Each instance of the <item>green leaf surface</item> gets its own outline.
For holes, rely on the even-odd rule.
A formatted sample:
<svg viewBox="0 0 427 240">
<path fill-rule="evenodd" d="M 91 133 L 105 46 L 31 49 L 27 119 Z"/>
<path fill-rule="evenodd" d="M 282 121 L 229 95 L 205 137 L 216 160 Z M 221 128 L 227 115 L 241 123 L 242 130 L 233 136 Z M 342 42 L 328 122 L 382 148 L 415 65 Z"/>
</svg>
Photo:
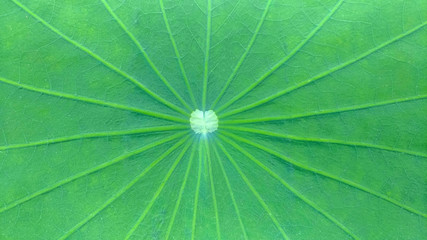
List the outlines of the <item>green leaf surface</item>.
<svg viewBox="0 0 427 240">
<path fill-rule="evenodd" d="M 299 239 L 406 239 L 423 240 L 427 234 L 427 2 L 422 0 L 179 0 L 63 0 L 1 0 L 0 6 L 0 239 Z M 219 130 L 203 136 L 192 131 L 189 120 L 194 109 L 214 110 L 219 118 Z"/>
</svg>

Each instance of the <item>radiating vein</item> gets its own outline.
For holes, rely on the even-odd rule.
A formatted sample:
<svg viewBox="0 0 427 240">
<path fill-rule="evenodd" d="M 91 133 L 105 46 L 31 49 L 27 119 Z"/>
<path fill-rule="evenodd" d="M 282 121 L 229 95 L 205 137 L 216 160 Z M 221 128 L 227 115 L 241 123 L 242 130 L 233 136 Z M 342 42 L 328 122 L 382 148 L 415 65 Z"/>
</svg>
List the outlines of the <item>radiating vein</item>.
<svg viewBox="0 0 427 240">
<path fill-rule="evenodd" d="M 197 216 L 198 202 L 200 191 L 201 178 L 202 168 L 202 146 L 201 141 L 199 138 L 198 159 L 198 167 L 197 182 L 196 189 L 194 197 L 194 203 L 193 210 L 192 223 L 191 240 L 195 240 L 196 222 Z"/>
<path fill-rule="evenodd" d="M 322 115 L 329 114 L 345 112 L 351 111 L 355 111 L 384 106 L 400 103 L 426 99 L 427 95 L 417 95 L 419 96 L 408 97 L 389 100 L 375 103 L 371 103 L 359 105 L 355 105 L 347 107 L 336 109 L 330 109 L 313 112 L 287 116 L 268 117 L 260 118 L 246 119 L 226 120 L 222 120 L 220 124 L 242 124 L 246 123 L 267 122 L 272 121 L 289 120 L 302 118 Z"/>
<path fill-rule="evenodd" d="M 256 102 L 237 109 L 233 110 L 221 115 L 222 118 L 236 114 L 256 107 L 269 102 L 277 98 L 310 84 L 331 74 L 352 65 L 382 49 L 399 40 L 415 32 L 425 26 L 427 22 L 424 22 L 408 31 L 393 38 L 367 51 L 363 53 L 357 57 L 350 60 L 342 64 L 336 66 L 332 68 L 309 79 L 303 81 L 279 92 L 271 95 L 263 99 Z"/>
<path fill-rule="evenodd" d="M 179 147 L 183 145 L 188 139 L 189 135 L 186 136 L 188 137 L 184 137 L 155 160 L 130 182 L 125 186 L 118 191 L 113 195 L 105 202 L 98 208 L 77 224 L 64 234 L 64 235 L 58 239 L 62 240 L 66 239 L 96 216 L 103 210 L 112 204 L 116 200 L 126 192 L 133 186 L 162 160 Z"/>
<path fill-rule="evenodd" d="M 290 191 L 308 205 L 321 214 L 337 226 L 354 239 L 360 239 L 351 232 L 351 231 L 340 222 L 327 212 L 318 206 L 312 201 L 310 200 L 294 188 L 282 178 L 274 172 L 269 168 L 263 164 L 251 154 L 245 150 L 233 141 L 222 135 L 218 136 L 225 142 L 231 145 L 240 152 L 255 163 L 273 177 L 277 180 Z"/>
<path fill-rule="evenodd" d="M 218 208 L 215 190 L 214 179 L 212 168 L 212 164 L 210 152 L 210 146 L 208 143 L 208 138 L 204 139 L 205 146 L 207 158 L 208 167 L 209 171 L 210 182 L 212 194 L 213 203 L 214 207 L 215 216 L 217 235 L 217 239 L 221 240 L 221 234 L 220 230 L 219 217 Z"/>
<path fill-rule="evenodd" d="M 257 191 L 250 182 L 249 180 L 237 164 L 233 158 L 220 142 L 221 141 L 217 141 L 217 144 L 221 149 L 235 168 L 244 181 L 258 201 L 267 213 L 273 223 L 277 228 L 280 232 L 284 239 L 289 240 L 289 238 L 286 234 L 278 221 L 268 206 Z"/>
<path fill-rule="evenodd" d="M 245 240 L 249 240 L 248 239 L 247 233 L 242 220 L 238 206 L 234 196 L 233 189 L 232 191 L 231 185 L 229 181 L 228 177 L 226 173 L 220 157 L 217 149 L 215 145 L 213 145 L 213 148 L 219 164 L 224 177 L 226 182 L 227 188 L 230 194 L 231 199 L 239 222 L 239 224 L 242 230 L 243 236 Z"/>
<path fill-rule="evenodd" d="M 233 71 L 227 80 L 224 86 L 211 106 L 210 109 L 214 109 L 216 105 L 220 100 L 228 88 L 230 84 L 236 75 L 241 66 L 245 60 L 251 49 L 256 39 L 265 20 L 268 12 L 270 8 L 272 1 L 273 0 L 269 0 L 266 5 L 263 13 L 260 20 L 257 25 L 255 31 L 246 48 L 244 52 L 233 70 Z"/>
<path fill-rule="evenodd" d="M 212 36 L 216 35 L 229 21 L 232 16 L 236 11 L 239 5 L 242 0 L 236 0 L 235 3 L 233 2 L 234 5 L 230 12 L 229 10 L 227 16 L 228 17 L 223 18 L 223 19 L 222 23 L 216 26 L 216 30 L 214 32 L 213 30 Z"/>
<path fill-rule="evenodd" d="M 194 107 L 197 108 L 197 104 L 192 90 L 189 81 L 179 52 L 169 24 L 169 20 L 168 20 L 164 5 L 163 0 L 159 0 L 163 18 L 167 30 L 169 35 L 170 40 L 174 49 L 175 54 L 182 74 L 189 94 L 191 100 Z"/>
<path fill-rule="evenodd" d="M 172 121 L 183 123 L 188 123 L 188 120 L 181 118 L 168 115 L 160 113 L 143 110 L 141 109 L 118 104 L 98 99 L 75 95 L 56 91 L 39 88 L 32 86 L 20 83 L 0 77 L 0 82 L 31 91 L 40 93 L 61 98 L 69 99 L 82 102 L 108 107 L 115 109 L 118 109 L 138 113 L 144 115 Z"/>
<path fill-rule="evenodd" d="M 188 142 L 176 159 L 172 166 L 170 168 L 163 180 L 150 201 L 136 222 L 126 235 L 125 240 L 128 240 L 133 234 L 137 229 L 146 216 L 149 212 L 151 208 L 154 204 L 162 191 L 170 178 L 170 177 L 176 168 L 189 148 L 191 144 L 191 141 L 188 141 Z"/>
<path fill-rule="evenodd" d="M 131 76 L 112 64 L 93 52 L 89 49 L 66 35 L 33 12 L 27 7 L 20 2 L 16 0 L 10 0 L 18 6 L 49 29 L 58 35 L 62 38 L 81 50 L 100 62 L 107 67 L 114 71 L 118 74 L 127 79 L 134 84 L 158 101 L 172 109 L 186 116 L 189 116 L 189 113 L 158 95 L 152 91 L 140 82 Z"/>
<path fill-rule="evenodd" d="M 207 19 L 206 40 L 205 52 L 204 65 L 204 70 L 203 85 L 202 102 L 202 106 L 203 110 L 206 110 L 207 90 L 209 70 L 209 55 L 210 49 L 211 31 L 211 27 L 212 15 L 211 17 L 212 11 L 212 0 L 207 0 Z"/>
<path fill-rule="evenodd" d="M 34 142 L 15 144 L 0 146 L 0 151 L 14 149 L 25 148 L 43 145 L 47 145 L 72 141 L 77 140 L 95 138 L 108 137 L 130 135 L 134 135 L 144 133 L 149 133 L 170 131 L 187 129 L 189 126 L 181 125 L 174 125 L 176 126 L 153 127 L 143 128 L 139 129 L 125 130 L 119 131 L 97 132 L 88 133 L 62 137 L 42 140 Z"/>
<path fill-rule="evenodd" d="M 193 163 L 196 148 L 196 144 L 193 144 L 192 149 L 190 156 L 188 165 L 185 173 L 183 182 L 180 189 L 176 203 L 172 214 L 170 222 L 169 222 L 167 230 L 165 236 L 165 240 L 168 240 L 173 226 L 175 221 L 176 216 L 180 205 L 189 175 L 191 167 L 192 167 L 192 161 Z"/>
<path fill-rule="evenodd" d="M 174 95 L 189 111 L 193 110 L 187 103 L 172 86 L 169 82 L 161 73 L 149 56 L 140 43 L 133 34 L 126 26 L 122 21 L 114 12 L 111 7 L 106 0 L 101 0 L 107 10 L 110 14 L 134 43 L 138 48 L 143 55 L 150 66 L 153 70 L 155 72 L 165 85 Z"/>
<path fill-rule="evenodd" d="M 396 148 L 368 143 L 362 142 L 355 142 L 339 140 L 335 139 L 315 138 L 304 137 L 292 135 L 284 134 L 262 130 L 251 128 L 231 126 L 221 126 L 221 128 L 244 132 L 254 133 L 269 136 L 280 138 L 289 139 L 299 141 L 309 142 L 324 143 L 336 144 L 340 145 L 360 147 L 369 148 L 388 151 L 423 157 L 427 158 L 427 154 L 408 150 L 404 149 Z"/>
<path fill-rule="evenodd" d="M 306 44 L 308 42 L 314 37 L 325 24 L 340 7 L 345 0 L 339 0 L 336 4 L 331 10 L 313 30 L 308 34 L 306 38 L 297 45 L 291 52 L 278 62 L 268 71 L 252 84 L 233 98 L 220 107 L 218 108 L 216 112 L 220 112 L 222 111 L 251 91 L 262 82 L 266 79 L 283 65 L 300 51 Z"/>
<path fill-rule="evenodd" d="M 420 211 L 391 198 L 388 196 L 377 192 L 369 188 L 349 180 L 335 175 L 306 165 L 302 163 L 298 162 L 271 149 L 262 145 L 256 143 L 247 139 L 243 138 L 229 132 L 223 131 L 222 133 L 236 140 L 250 145 L 277 157 L 301 169 L 323 176 L 341 183 L 345 184 L 354 188 L 365 192 L 383 200 L 393 204 L 407 211 L 418 215 L 427 218 L 427 214 L 423 213 Z"/>
<path fill-rule="evenodd" d="M 169 137 L 167 137 L 159 141 L 150 144 L 130 152 L 122 155 L 109 161 L 87 170 L 85 170 L 72 176 L 68 177 L 40 190 L 33 193 L 27 196 L 8 204 L 0 209 L 0 213 L 4 212 L 15 207 L 20 205 L 37 197 L 52 191 L 64 185 L 74 181 L 78 179 L 96 172 L 106 168 L 124 160 L 148 150 L 166 143 L 181 137 L 188 132 L 181 132 Z"/>
</svg>

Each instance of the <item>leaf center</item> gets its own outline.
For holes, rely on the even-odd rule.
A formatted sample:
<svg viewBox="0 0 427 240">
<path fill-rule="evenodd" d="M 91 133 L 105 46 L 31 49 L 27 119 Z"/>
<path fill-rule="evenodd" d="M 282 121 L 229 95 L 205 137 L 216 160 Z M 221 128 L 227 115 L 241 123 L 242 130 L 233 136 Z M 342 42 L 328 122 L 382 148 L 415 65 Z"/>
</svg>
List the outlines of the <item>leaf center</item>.
<svg viewBox="0 0 427 240">
<path fill-rule="evenodd" d="M 217 130 L 218 128 L 218 118 L 214 111 L 210 110 L 208 111 L 204 111 L 204 112 L 198 109 L 197 109 L 191 113 L 190 121 L 191 127 L 197 135 L 198 134 L 204 134 L 211 133 Z"/>
</svg>

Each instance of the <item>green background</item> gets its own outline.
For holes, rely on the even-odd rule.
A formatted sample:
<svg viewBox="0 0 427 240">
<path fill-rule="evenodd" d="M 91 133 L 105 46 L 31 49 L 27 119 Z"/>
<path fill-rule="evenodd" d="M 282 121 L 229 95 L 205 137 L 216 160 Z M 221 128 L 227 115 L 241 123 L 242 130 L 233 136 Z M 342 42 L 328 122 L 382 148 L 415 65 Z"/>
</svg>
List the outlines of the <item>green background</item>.
<svg viewBox="0 0 427 240">
<path fill-rule="evenodd" d="M 427 234 L 427 78 L 427 2 L 422 0 L 227 0 L 18 0 L 1 0 L 0 5 L 0 239 L 310 239 L 423 239 Z M 194 109 L 214 110 L 219 117 L 219 131 L 205 136 L 196 135 L 190 128 L 189 117 Z"/>
</svg>

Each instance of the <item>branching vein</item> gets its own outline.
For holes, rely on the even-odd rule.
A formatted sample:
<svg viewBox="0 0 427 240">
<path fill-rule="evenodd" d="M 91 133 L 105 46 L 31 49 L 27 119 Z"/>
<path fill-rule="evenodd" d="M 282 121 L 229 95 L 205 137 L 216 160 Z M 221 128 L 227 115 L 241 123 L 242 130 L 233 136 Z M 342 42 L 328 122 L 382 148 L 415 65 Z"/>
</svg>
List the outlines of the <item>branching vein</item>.
<svg viewBox="0 0 427 240">
<path fill-rule="evenodd" d="M 148 213 L 156 201 L 163 189 L 166 184 L 170 178 L 170 177 L 183 157 L 184 155 L 187 151 L 191 144 L 191 141 L 189 141 L 178 156 L 173 164 L 170 168 L 154 195 L 147 206 L 144 210 L 140 217 L 139 217 L 137 221 L 127 234 L 124 240 L 128 240 L 133 234 L 137 229 Z"/>
<path fill-rule="evenodd" d="M 221 139 L 231 145 L 240 152 L 255 163 L 273 177 L 277 180 L 290 191 L 308 205 L 321 214 L 345 232 L 354 239 L 360 239 L 351 232 L 351 231 L 340 222 L 331 215 L 324 210 L 318 206 L 312 201 L 299 192 L 278 175 L 269 168 L 263 164 L 252 155 L 237 144 L 233 141 L 221 135 L 220 136 Z"/>
<path fill-rule="evenodd" d="M 202 106 L 203 110 L 206 110 L 207 92 L 208 78 L 209 72 L 209 54 L 210 50 L 211 32 L 211 27 L 212 15 L 211 17 L 212 11 L 212 0 L 207 0 L 207 20 L 206 41 L 205 51 L 204 66 L 204 72 L 203 85 L 202 102 Z"/>
<path fill-rule="evenodd" d="M 66 239 L 96 216 L 115 201 L 121 196 L 125 193 L 141 179 L 161 161 L 165 158 L 171 153 L 179 147 L 183 145 L 188 139 L 189 135 L 187 137 L 183 138 L 177 143 L 165 152 L 158 158 L 155 160 L 138 175 L 130 182 L 125 186 L 118 191 L 105 202 L 98 208 L 81 221 L 68 231 L 61 237 L 58 239 L 62 240 Z"/>
<path fill-rule="evenodd" d="M 176 57 L 179 65 L 190 97 L 193 105 L 196 109 L 197 108 L 197 104 L 192 90 L 189 81 L 179 52 L 174 38 L 169 23 L 165 9 L 164 5 L 163 0 L 159 0 L 163 18 L 165 23 L 166 28 L 168 32 Z"/>
<path fill-rule="evenodd" d="M 324 18 L 308 35 L 303 41 L 299 44 L 286 56 L 277 63 L 267 72 L 247 88 L 226 103 L 217 109 L 217 113 L 222 111 L 241 98 L 251 91 L 262 82 L 266 79 L 283 65 L 290 59 L 300 51 L 317 33 L 340 7 L 345 0 L 339 0 L 334 7 Z"/>
<path fill-rule="evenodd" d="M 213 145 L 213 148 L 219 164 L 224 177 L 226 182 L 227 188 L 230 194 L 231 199 L 239 222 L 239 224 L 242 230 L 243 236 L 245 240 L 248 240 L 248 238 L 246 230 L 244 226 L 242 218 L 240 214 L 240 210 L 239 209 L 236 201 L 234 195 L 230 182 L 226 173 L 217 149 L 215 145 Z"/>
<path fill-rule="evenodd" d="M 11 0 L 19 7 L 21 8 L 30 15 L 62 38 L 89 55 L 123 77 L 127 79 L 144 91 L 152 97 L 170 108 L 186 116 L 189 116 L 189 113 L 166 100 L 149 89 L 143 84 L 120 69 L 93 52 L 89 49 L 66 35 L 33 12 L 28 8 L 20 2 L 16 0 Z"/>
<path fill-rule="evenodd" d="M 227 80 L 224 86 L 220 92 L 210 108 L 210 109 L 214 109 L 216 105 L 220 100 L 226 91 L 228 87 L 236 75 L 239 69 L 245 60 L 251 49 L 256 39 L 265 20 L 271 5 L 272 1 L 273 0 L 269 0 L 266 5 L 265 9 L 258 24 L 252 37 L 249 42 L 249 43 L 241 57 L 235 67 L 233 71 Z"/>
<path fill-rule="evenodd" d="M 362 110 L 372 108 L 390 105 L 394 104 L 399 103 L 414 101 L 425 99 L 427 98 L 427 95 L 417 95 L 419 96 L 408 97 L 389 100 L 375 103 L 371 103 L 346 107 L 337 109 L 330 109 L 313 112 L 287 116 L 268 117 L 262 118 L 245 119 L 227 120 L 222 120 L 221 123 L 224 124 L 239 124 L 248 123 L 265 122 L 274 121 L 289 120 L 302 118 L 337 113 Z"/>
<path fill-rule="evenodd" d="M 218 207 L 216 197 L 214 179 L 212 168 L 212 164 L 210 150 L 210 146 L 208 143 L 208 139 L 205 139 L 204 141 L 205 145 L 207 160 L 209 172 L 210 182 L 212 194 L 213 203 L 214 207 L 215 217 L 216 223 L 217 237 L 219 240 L 221 239 L 220 224 L 219 218 Z"/>
<path fill-rule="evenodd" d="M 193 212 L 192 223 L 191 240 L 193 240 L 195 239 L 196 227 L 197 213 L 198 207 L 198 202 L 200 191 L 201 178 L 202 168 L 202 146 L 201 141 L 199 138 L 198 147 L 198 169 L 197 184 L 195 193 L 194 198 L 194 203 Z"/>
<path fill-rule="evenodd" d="M 109 161 L 99 165 L 95 167 L 81 172 L 69 177 L 57 182 L 50 186 L 46 187 L 27 196 L 17 200 L 4 206 L 0 209 L 0 213 L 4 212 L 31 200 L 37 197 L 50 192 L 64 185 L 72 182 L 78 179 L 91 174 L 99 171 L 115 164 L 136 155 L 148 150 L 166 143 L 181 137 L 188 132 L 182 132 L 150 144 L 143 147 L 120 156 Z"/>
<path fill-rule="evenodd" d="M 365 52 L 357 57 L 350 60 L 344 63 L 334 67 L 309 79 L 303 81 L 289 88 L 283 90 L 275 94 L 273 94 L 263 99 L 256 102 L 237 109 L 233 110 L 221 115 L 222 118 L 236 114 L 256 107 L 269 102 L 284 95 L 294 91 L 305 86 L 325 77 L 354 64 L 367 57 L 397 41 L 415 32 L 425 26 L 427 22 L 425 22 L 408 31 L 393 38 Z"/>
<path fill-rule="evenodd" d="M 82 102 L 103 106 L 110 107 L 110 108 L 124 110 L 141 114 L 162 119 L 183 123 L 188 123 L 188 120 L 181 118 L 168 115 L 160 113 L 153 112 L 115 103 L 109 102 L 103 100 L 70 94 L 56 91 L 39 88 L 9 80 L 4 78 L 0 77 L 0 82 L 2 82 L 13 86 L 31 91 L 40 93 L 61 98 L 69 99 Z"/>
<path fill-rule="evenodd" d="M 192 163 L 194 159 L 195 152 L 196 148 L 194 143 L 193 145 L 187 168 L 185 174 L 184 179 L 179 192 L 177 201 L 176 202 L 171 218 L 170 222 L 169 222 L 167 230 L 165 236 L 165 240 L 168 240 L 173 226 L 175 221 L 176 216 L 180 205 L 189 175 L 191 167 L 192 167 Z"/>
<path fill-rule="evenodd" d="M 309 142 L 324 143 L 336 144 L 350 146 L 369 148 L 388 151 L 393 152 L 401 153 L 415 156 L 419 156 L 427 158 L 427 154 L 412 151 L 404 149 L 396 148 L 368 143 L 360 142 L 352 142 L 333 139 L 317 138 L 312 138 L 283 134 L 251 128 L 242 127 L 228 126 L 222 126 L 223 129 L 228 129 L 238 131 L 253 133 L 280 138 L 289 139 L 299 141 Z"/>
<path fill-rule="evenodd" d="M 150 66 L 166 86 L 174 95 L 189 111 L 193 110 L 171 85 L 168 81 L 161 73 L 149 56 L 140 43 L 133 34 L 129 30 L 119 17 L 116 15 L 106 0 L 101 0 L 107 10 L 110 14 L 134 43 L 138 48 L 145 58 Z"/>
<path fill-rule="evenodd" d="M 43 145 L 47 145 L 72 141 L 77 140 L 94 138 L 109 137 L 118 136 L 133 135 L 145 133 L 161 132 L 187 129 L 189 127 L 182 125 L 175 126 L 153 127 L 138 129 L 117 131 L 99 132 L 88 133 L 84 134 L 80 134 L 69 136 L 57 138 L 41 140 L 40 141 L 25 143 L 0 146 L 0 151 L 15 149 L 25 148 Z"/>
<path fill-rule="evenodd" d="M 257 191 L 250 182 L 249 180 L 237 164 L 233 158 L 229 153 L 219 141 L 217 141 L 217 143 L 220 148 L 224 153 L 237 171 L 243 180 L 249 188 L 260 204 L 264 209 L 276 227 L 284 238 L 284 239 L 289 240 L 289 238 L 272 212 L 268 206 Z"/>
<path fill-rule="evenodd" d="M 393 199 L 386 195 L 377 192 L 369 188 L 349 180 L 315 168 L 306 165 L 302 163 L 296 161 L 273 150 L 269 148 L 246 139 L 238 136 L 234 134 L 224 131 L 223 134 L 228 136 L 236 140 L 250 145 L 277 157 L 299 168 L 325 177 L 347 185 L 359 190 L 363 191 L 376 197 L 386 201 L 395 205 L 407 211 L 418 215 L 427 218 L 427 214 L 423 213 L 422 212 Z"/>
</svg>

